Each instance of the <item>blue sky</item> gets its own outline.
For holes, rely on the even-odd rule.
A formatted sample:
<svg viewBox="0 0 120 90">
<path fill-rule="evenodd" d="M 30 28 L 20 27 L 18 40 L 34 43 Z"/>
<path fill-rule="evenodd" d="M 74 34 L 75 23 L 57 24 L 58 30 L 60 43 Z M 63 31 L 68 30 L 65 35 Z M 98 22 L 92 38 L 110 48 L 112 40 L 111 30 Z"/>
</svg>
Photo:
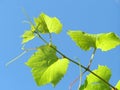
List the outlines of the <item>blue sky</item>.
<svg viewBox="0 0 120 90">
<path fill-rule="evenodd" d="M 70 62 L 69 68 L 66 75 L 65 76 L 56 87 L 57 88 L 53 88 L 50 84 L 42 87 L 38 87 L 34 81 L 29 67 L 28 67 L 24 64 L 28 59 L 33 52 L 30 52 L 25 55 L 10 65 L 6 69 L 5 65 L 7 62 L 22 52 L 21 47 L 22 47 L 21 40 L 23 40 L 19 37 L 24 33 L 25 30 L 29 29 L 29 25 L 22 22 L 25 20 L 27 20 L 22 10 L 23 7 L 27 12 L 31 18 L 36 17 L 42 12 L 46 13 L 50 16 L 54 16 L 58 17 L 63 24 L 63 30 L 61 34 L 59 35 L 54 35 L 55 38 L 53 40 L 56 45 L 57 45 L 58 49 L 71 58 L 74 59 L 79 56 L 81 62 L 83 65 L 87 65 L 89 59 L 92 52 L 92 50 L 85 52 L 78 48 L 75 44 L 69 37 L 66 33 L 69 30 L 82 30 L 89 33 L 94 33 L 113 32 L 117 33 L 120 37 L 120 1 L 118 0 L 1 0 L 0 3 L 0 41 L 1 42 L 0 47 L 0 80 L 0 90 L 68 90 L 69 84 L 78 76 L 79 72 L 79 68 L 75 65 L 71 63 Z M 120 47 L 118 47 L 108 52 L 102 52 L 98 49 L 94 59 L 93 65 L 91 69 L 96 69 L 98 64 L 105 65 L 106 65 L 112 70 L 113 74 L 110 81 L 111 84 L 115 85 L 120 78 L 119 79 L 120 73 L 120 54 L 119 56 Z M 37 39 L 34 40 L 36 41 L 32 41 L 25 46 L 28 47 L 34 47 L 43 44 L 42 42 L 41 42 Z M 73 90 L 76 90 L 78 83 L 73 87 Z"/>
</svg>

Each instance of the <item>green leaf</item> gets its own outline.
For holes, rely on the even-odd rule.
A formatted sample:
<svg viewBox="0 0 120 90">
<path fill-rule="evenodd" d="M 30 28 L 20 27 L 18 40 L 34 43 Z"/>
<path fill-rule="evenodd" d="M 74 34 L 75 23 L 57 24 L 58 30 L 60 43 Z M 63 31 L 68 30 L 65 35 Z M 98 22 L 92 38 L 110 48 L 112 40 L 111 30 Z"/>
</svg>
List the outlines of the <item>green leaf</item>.
<svg viewBox="0 0 120 90">
<path fill-rule="evenodd" d="M 29 30 L 28 31 L 24 31 L 26 32 L 22 35 L 23 40 L 22 41 L 23 44 L 31 40 L 35 37 L 33 31 Z"/>
<path fill-rule="evenodd" d="M 58 21 L 60 20 L 55 17 L 50 17 L 43 13 L 41 14 L 40 15 L 38 18 L 34 18 L 35 25 L 33 25 L 35 26 L 31 25 L 31 29 L 26 31 L 22 36 L 23 40 L 22 41 L 23 44 L 26 43 L 31 40 L 35 37 L 34 35 L 35 33 L 33 32 L 38 31 L 40 33 L 54 33 L 59 34 L 60 33 L 62 29 L 62 25 L 60 21 Z"/>
<path fill-rule="evenodd" d="M 81 49 L 86 50 L 90 50 L 90 48 L 94 48 L 101 49 L 103 51 L 107 51 L 112 49 L 119 45 L 120 45 L 120 39 L 115 33 L 111 32 L 107 33 L 95 34 L 91 34 L 80 31 L 68 31 L 68 35 L 72 38 L 73 42 L 74 40 L 75 42 Z"/>
<path fill-rule="evenodd" d="M 79 89 L 80 90 L 111 90 L 111 88 L 109 86 L 102 82 L 95 82 L 88 84 L 86 80 L 85 83 L 82 85 L 81 86 Z"/>
<path fill-rule="evenodd" d="M 87 80 L 85 80 L 84 84 L 81 85 L 79 89 L 80 90 L 84 90 L 86 87 L 88 83 L 87 84 Z"/>
<path fill-rule="evenodd" d="M 120 79 L 115 87 L 119 90 L 120 90 Z"/>
<path fill-rule="evenodd" d="M 50 83 L 52 83 L 53 86 L 57 86 L 56 85 L 62 78 L 65 74 L 67 70 L 69 61 L 65 58 L 61 59 L 58 59 L 56 55 L 56 51 L 50 47 L 48 46 L 50 45 L 45 45 L 47 46 L 41 46 L 38 50 L 38 51 L 33 54 L 35 55 L 32 55 L 32 56 L 28 61 L 27 63 L 26 61 L 26 65 L 32 68 L 32 73 L 35 80 L 38 86 L 39 84 L 39 86 L 44 85 Z"/>
<path fill-rule="evenodd" d="M 87 87 L 83 90 L 111 90 L 111 88 L 105 84 L 100 82 L 95 82 L 97 83 L 92 83 L 87 85 Z"/>
<path fill-rule="evenodd" d="M 86 77 L 85 83 L 81 86 L 79 90 L 111 90 L 109 86 L 101 80 L 95 76 L 91 73 Z M 106 66 L 100 66 L 99 64 L 98 69 L 92 71 L 95 73 L 99 76 L 103 78 L 105 81 L 109 82 L 109 80 L 111 76 L 111 70 Z"/>
<path fill-rule="evenodd" d="M 99 65 L 98 68 L 98 69 L 92 71 L 101 77 L 108 82 L 111 76 L 111 71 L 107 66 L 103 66 Z M 87 78 L 88 84 L 94 82 L 104 82 L 102 81 L 91 73 L 87 76 Z"/>
<path fill-rule="evenodd" d="M 55 17 L 50 17 L 47 15 L 43 13 L 41 14 L 40 15 L 38 18 L 34 18 L 34 21 L 37 27 L 38 25 L 38 28 L 37 28 L 40 33 L 54 33 L 59 34 L 60 33 L 62 29 L 62 25 L 59 20 L 60 19 L 58 19 Z M 39 24 L 40 24 L 40 25 L 39 26 Z"/>
<path fill-rule="evenodd" d="M 115 33 L 111 32 L 110 33 L 106 33 L 100 34 L 98 38 L 97 39 L 96 44 L 97 48 L 99 48 L 103 51 L 111 50 L 112 49 L 119 45 L 120 45 L 120 39 L 119 38 Z"/>
<path fill-rule="evenodd" d="M 91 47 L 96 48 L 96 47 L 95 43 L 96 39 L 94 35 L 85 33 L 86 32 L 78 31 L 68 31 L 68 35 L 71 37 L 74 42 L 75 40 L 75 42 L 81 49 L 85 50 L 89 50 Z"/>
</svg>

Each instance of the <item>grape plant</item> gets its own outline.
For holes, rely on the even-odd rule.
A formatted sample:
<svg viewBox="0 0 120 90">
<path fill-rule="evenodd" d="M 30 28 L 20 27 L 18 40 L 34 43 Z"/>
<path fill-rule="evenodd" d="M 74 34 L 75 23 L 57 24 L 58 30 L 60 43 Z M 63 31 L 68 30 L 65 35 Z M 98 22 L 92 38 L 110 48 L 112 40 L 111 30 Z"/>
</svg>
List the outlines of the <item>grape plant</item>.
<svg viewBox="0 0 120 90">
<path fill-rule="evenodd" d="M 34 53 L 25 64 L 32 69 L 31 70 L 34 79 L 37 85 L 40 86 L 45 85 L 50 83 L 55 87 L 60 81 L 66 73 L 67 69 L 68 69 L 69 63 L 73 63 L 79 67 L 84 69 L 84 71 L 80 73 L 79 78 L 81 78 L 84 74 L 85 72 L 89 72 L 89 74 L 87 74 L 85 81 L 80 85 L 79 86 L 78 90 L 120 90 L 120 80 L 118 80 L 118 82 L 115 87 L 109 83 L 109 81 L 111 77 L 112 72 L 111 71 L 107 66 L 103 65 L 98 65 L 98 68 L 94 70 L 91 70 L 90 67 L 94 58 L 95 53 L 97 49 L 99 49 L 103 52 L 105 52 L 115 48 L 118 46 L 120 46 L 120 37 L 116 34 L 113 32 L 104 33 L 94 34 L 90 34 L 86 32 L 84 32 L 80 30 L 69 30 L 67 31 L 67 35 L 73 40 L 78 47 L 87 52 L 88 51 L 92 48 L 93 48 L 93 52 L 91 56 L 90 60 L 87 66 L 85 66 L 78 62 L 68 57 L 60 51 L 59 50 L 56 45 L 52 42 L 52 35 L 53 33 L 58 34 L 62 31 L 62 26 L 63 26 L 59 19 L 55 17 L 51 17 L 45 14 L 46 13 L 42 13 L 36 18 L 34 18 L 33 22 L 29 21 L 30 25 L 30 29 L 25 31 L 22 36 L 23 39 L 22 42 L 23 45 L 32 40 L 35 38 L 39 38 L 44 44 L 39 46 L 36 48 L 34 49 L 36 50 Z M 31 50 L 33 49 L 26 49 L 23 47 L 24 52 L 19 56 L 18 57 Z M 44 37 L 43 39 L 43 35 L 47 35 L 49 36 L 49 40 L 46 40 Z M 14 61 L 14 60 L 7 63 L 9 64 Z M 63 57 L 62 58 L 58 56 L 60 55 Z M 69 88 L 71 90 L 72 88 L 73 87 Z"/>
</svg>

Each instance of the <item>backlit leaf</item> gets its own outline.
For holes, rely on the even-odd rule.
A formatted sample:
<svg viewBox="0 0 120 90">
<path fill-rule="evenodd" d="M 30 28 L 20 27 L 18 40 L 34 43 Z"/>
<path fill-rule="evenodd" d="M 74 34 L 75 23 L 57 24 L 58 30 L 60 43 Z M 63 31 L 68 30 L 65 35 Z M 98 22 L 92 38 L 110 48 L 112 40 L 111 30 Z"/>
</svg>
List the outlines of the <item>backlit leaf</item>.
<svg viewBox="0 0 120 90">
<path fill-rule="evenodd" d="M 23 40 L 22 41 L 23 44 L 31 40 L 35 37 L 33 32 L 30 30 L 29 31 L 25 31 L 25 32 L 22 36 Z"/>
<path fill-rule="evenodd" d="M 120 40 L 118 36 L 114 33 L 110 32 L 111 33 L 106 33 L 100 34 L 98 38 L 97 39 L 96 43 L 96 47 L 101 49 L 103 51 L 111 50 L 112 49 L 119 45 L 120 45 Z"/>
<path fill-rule="evenodd" d="M 111 90 L 109 86 L 101 80 L 95 76 L 91 73 L 86 77 L 85 83 L 81 86 L 79 90 Z M 111 70 L 106 66 L 100 66 L 99 64 L 98 69 L 94 70 L 93 71 L 93 72 L 101 77 L 106 81 L 109 82 L 109 80 L 111 76 Z"/>
<path fill-rule="evenodd" d="M 120 79 L 115 87 L 119 90 L 120 90 Z"/>
<path fill-rule="evenodd" d="M 95 34 L 90 34 L 80 31 L 68 31 L 68 35 L 72 38 L 73 42 L 74 40 L 75 42 L 81 49 L 85 50 L 89 50 L 90 48 L 94 48 L 101 49 L 103 51 L 107 51 L 112 49 L 119 45 L 120 45 L 120 39 L 115 33 L 111 32 L 107 33 Z"/>
<path fill-rule="evenodd" d="M 40 15 L 38 18 L 34 18 L 35 25 L 31 25 L 31 29 L 26 31 L 22 36 L 23 40 L 22 41 L 23 44 L 26 43 L 34 38 L 35 36 L 34 37 L 35 31 L 36 31 L 40 33 L 54 33 L 59 34 L 60 33 L 62 29 L 62 25 L 58 18 L 54 17 L 50 17 L 47 15 L 43 13 L 41 14 Z"/>
<path fill-rule="evenodd" d="M 83 90 L 111 90 L 111 88 L 107 85 L 103 83 L 99 82 L 95 82 L 97 83 L 92 83 L 87 85 L 87 87 Z"/>
<path fill-rule="evenodd" d="M 38 26 L 38 30 L 40 33 L 56 33 L 57 34 L 60 33 L 62 29 L 62 24 L 60 23 L 59 19 L 56 18 L 56 17 L 49 17 L 48 15 L 44 14 L 44 13 L 40 14 L 40 16 L 38 18 L 34 18 L 34 21 L 37 27 Z M 40 25 L 39 24 L 40 24 Z M 39 26 L 38 25 L 39 25 Z"/>
<path fill-rule="evenodd" d="M 78 31 L 68 31 L 68 35 L 72 38 L 73 42 L 74 40 L 75 42 L 81 49 L 85 50 L 89 50 L 91 47 L 96 48 L 95 41 L 96 41 L 96 37 L 94 35 L 85 33 L 86 32 Z"/>
<path fill-rule="evenodd" d="M 107 66 L 103 66 L 99 65 L 98 68 L 98 69 L 92 71 L 101 77 L 108 82 L 111 76 L 111 71 Z M 104 82 L 102 81 L 91 73 L 87 76 L 87 78 L 88 84 L 94 82 Z"/>
<path fill-rule="evenodd" d="M 48 46 L 50 45 L 45 45 L 47 46 L 41 46 L 38 50 L 38 51 L 34 53 L 34 54 L 28 61 L 27 63 L 26 61 L 26 65 L 32 68 L 32 73 L 35 80 L 38 86 L 39 84 L 39 86 L 44 85 L 50 83 L 52 83 L 53 86 L 57 86 L 56 85 L 62 78 L 66 72 L 68 67 L 68 63 L 69 63 L 67 59 L 66 58 L 60 59 L 58 59 L 56 55 L 56 51 L 50 47 Z"/>
</svg>

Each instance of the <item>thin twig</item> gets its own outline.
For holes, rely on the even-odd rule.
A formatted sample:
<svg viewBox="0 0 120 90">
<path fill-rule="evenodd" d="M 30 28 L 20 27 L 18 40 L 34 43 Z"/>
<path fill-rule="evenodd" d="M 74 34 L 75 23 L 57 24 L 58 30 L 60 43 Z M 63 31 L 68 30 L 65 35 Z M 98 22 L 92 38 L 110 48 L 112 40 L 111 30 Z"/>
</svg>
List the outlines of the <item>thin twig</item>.
<svg viewBox="0 0 120 90">
<path fill-rule="evenodd" d="M 11 60 L 4 65 L 7 67 L 9 66 L 7 65 L 9 65 L 17 60 L 29 51 L 36 50 L 38 49 L 34 48 L 24 49 L 26 48 L 22 49 L 25 50 L 23 52 Z"/>
<path fill-rule="evenodd" d="M 76 78 L 70 83 L 70 85 L 69 85 L 69 90 L 72 90 L 73 85 L 80 79 L 79 86 L 78 87 L 81 85 L 82 82 L 82 75 L 81 75 L 82 74 L 82 68 L 81 67 L 79 67 L 80 68 L 80 74 L 79 77 Z M 79 60 L 80 61 L 80 60 Z M 79 63 L 80 63 L 80 62 Z"/>
<path fill-rule="evenodd" d="M 80 75 L 79 79 L 80 77 L 78 88 L 79 90 L 79 88 L 82 84 L 82 67 L 78 67 L 80 68 Z M 79 61 L 79 63 L 80 63 L 80 62 Z"/>
<path fill-rule="evenodd" d="M 69 88 L 69 90 L 72 90 L 73 85 L 79 80 L 80 76 L 76 78 L 75 79 L 75 80 L 71 82 L 73 83 L 70 83 Z"/>
<path fill-rule="evenodd" d="M 52 43 L 52 36 L 50 32 L 49 35 L 50 41 L 48 42 Z"/>
<path fill-rule="evenodd" d="M 38 32 L 35 32 L 42 41 L 46 44 L 48 44 L 48 42 L 43 38 L 42 37 Z"/>
<path fill-rule="evenodd" d="M 25 51 L 23 52 L 19 55 L 13 59 L 6 63 L 5 67 L 6 65 L 6 67 L 15 61 L 19 58 L 21 57 L 29 51 Z"/>
<path fill-rule="evenodd" d="M 90 67 L 94 58 L 96 52 L 96 48 L 94 48 L 93 52 L 89 61 L 89 63 L 87 67 L 87 68 L 91 68 Z"/>
<path fill-rule="evenodd" d="M 88 72 L 86 70 L 83 72 L 76 78 L 75 79 L 70 85 L 69 88 L 69 90 L 72 90 L 73 85 L 83 76 L 85 72 Z M 80 85 L 79 86 L 80 88 Z"/>
<path fill-rule="evenodd" d="M 24 14 L 28 20 L 31 25 L 34 26 L 34 25 L 31 20 L 29 16 L 25 10 L 24 7 L 22 10 Z"/>
</svg>

